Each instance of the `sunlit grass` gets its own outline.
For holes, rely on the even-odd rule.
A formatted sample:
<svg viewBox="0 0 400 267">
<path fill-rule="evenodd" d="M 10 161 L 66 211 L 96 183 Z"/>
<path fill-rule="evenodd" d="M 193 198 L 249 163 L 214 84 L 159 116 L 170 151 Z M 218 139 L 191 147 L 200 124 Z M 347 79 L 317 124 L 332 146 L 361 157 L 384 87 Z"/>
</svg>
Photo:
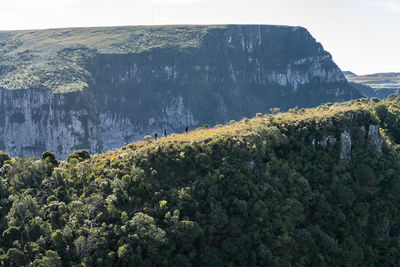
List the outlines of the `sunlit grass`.
<svg viewBox="0 0 400 267">
<path fill-rule="evenodd" d="M 148 150 L 154 149 L 158 147 L 169 147 L 172 145 L 182 145 L 186 143 L 192 143 L 211 142 L 218 138 L 228 137 L 233 139 L 243 137 L 250 133 L 254 133 L 260 126 L 265 127 L 279 125 L 295 125 L 302 122 L 319 121 L 325 121 L 336 116 L 341 116 L 349 112 L 363 111 L 369 108 L 368 103 L 357 100 L 350 102 L 323 105 L 316 108 L 301 109 L 294 113 L 293 112 L 279 113 L 275 115 L 267 114 L 255 118 L 249 119 L 245 118 L 237 122 L 232 122 L 227 125 L 222 125 L 211 128 L 199 128 L 187 133 L 176 134 L 165 137 L 161 137 L 156 140 L 135 142 L 116 150 L 104 153 L 97 156 L 93 157 L 92 161 L 99 164 L 103 164 L 104 160 L 108 160 L 112 163 L 127 157 L 131 157 L 138 153 Z"/>
<path fill-rule="evenodd" d="M 80 61 L 86 62 L 88 56 L 92 56 L 99 54 L 131 54 L 140 53 L 157 48 L 172 48 L 182 50 L 201 46 L 204 36 L 210 29 L 227 27 L 222 26 L 143 26 L 80 28 L 69 28 L 59 29 L 14 31 L 0 32 L 5 34 L 9 37 L 0 40 L 0 64 L 10 70 L 0 73 L 0 86 L 8 90 L 27 89 L 37 87 L 50 89 L 57 93 L 64 93 L 82 90 L 91 78 L 86 76 L 87 72 L 82 65 L 78 65 Z M 68 48 L 76 49 L 75 53 L 66 55 L 58 53 Z M 68 73 L 60 77 L 60 72 L 68 68 Z M 88 55 L 86 48 L 91 51 Z"/>
</svg>

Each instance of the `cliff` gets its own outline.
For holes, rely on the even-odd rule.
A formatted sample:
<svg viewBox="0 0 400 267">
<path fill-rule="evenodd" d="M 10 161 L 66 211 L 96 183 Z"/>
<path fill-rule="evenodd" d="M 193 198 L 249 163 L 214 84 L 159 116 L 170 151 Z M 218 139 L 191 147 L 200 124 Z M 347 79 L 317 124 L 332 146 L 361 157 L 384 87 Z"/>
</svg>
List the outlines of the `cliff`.
<svg viewBox="0 0 400 267">
<path fill-rule="evenodd" d="M 342 103 L 327 104 L 311 109 L 292 109 L 287 113 L 261 115 L 222 126 L 200 129 L 159 139 L 132 143 L 113 151 L 92 156 L 82 151 L 71 154 L 65 163 L 56 161 L 52 153 L 45 152 L 40 160 L 16 158 L 0 153 L 0 266 L 7 266 L 292 266 L 397 266 L 400 258 L 400 126 L 400 96 L 383 101 L 365 98 Z"/>
<path fill-rule="evenodd" d="M 28 31 L 0 32 L 0 148 L 15 156 L 38 155 L 44 150 L 52 150 L 60 159 L 79 147 L 95 152 L 106 151 L 132 141 L 141 140 L 143 136 L 167 129 L 169 133 L 181 132 L 185 125 L 194 128 L 205 123 L 213 125 L 268 111 L 272 106 L 286 110 L 294 106 L 305 107 L 315 106 L 324 102 L 335 102 L 357 98 L 362 95 L 348 84 L 342 73 L 332 60 L 331 56 L 304 28 L 296 27 L 255 25 L 215 26 L 178 26 L 60 29 Z"/>
</svg>

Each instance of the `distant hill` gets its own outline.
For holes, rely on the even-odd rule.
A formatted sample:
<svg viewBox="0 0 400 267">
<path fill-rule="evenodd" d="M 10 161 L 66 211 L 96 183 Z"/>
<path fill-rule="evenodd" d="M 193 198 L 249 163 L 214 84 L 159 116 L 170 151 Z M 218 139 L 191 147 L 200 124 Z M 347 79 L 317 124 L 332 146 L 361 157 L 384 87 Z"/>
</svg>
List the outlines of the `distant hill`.
<svg viewBox="0 0 400 267">
<path fill-rule="evenodd" d="M 400 95 L 400 73 L 378 73 L 374 74 L 364 75 L 357 76 L 348 72 L 344 72 L 346 79 L 362 93 L 369 97 L 377 97 L 382 99 L 385 98 L 391 94 Z"/>
<path fill-rule="evenodd" d="M 348 71 L 343 71 L 343 74 L 346 76 L 356 76 L 356 74 L 352 73 L 354 72 Z"/>
<path fill-rule="evenodd" d="M 396 266 L 400 259 L 400 97 L 393 97 L 388 100 L 362 99 L 344 103 L 325 104 L 314 109 L 291 109 L 289 113 L 265 114 L 209 129 L 205 127 L 183 134 L 129 144 L 117 150 L 91 157 L 86 151 L 77 151 L 68 156 L 67 163 L 56 162 L 53 153 L 45 152 L 40 160 L 11 158 L 0 152 L 0 266 L 115 266 Z"/>
<path fill-rule="evenodd" d="M 106 151 L 167 129 L 169 133 L 182 131 L 187 124 L 191 129 L 207 123 L 213 125 L 252 116 L 258 112 L 265 112 L 274 106 L 286 110 L 295 106 L 304 107 L 315 106 L 324 102 L 337 102 L 361 97 L 360 93 L 348 83 L 328 52 L 303 27 L 256 25 L 213 25 L 207 26 L 179 26 L 80 28 L 0 32 L 0 130 L 0 148 L 14 155 L 38 155 L 45 150 L 52 150 L 60 158 L 79 148 L 85 148 L 92 152 Z"/>
</svg>

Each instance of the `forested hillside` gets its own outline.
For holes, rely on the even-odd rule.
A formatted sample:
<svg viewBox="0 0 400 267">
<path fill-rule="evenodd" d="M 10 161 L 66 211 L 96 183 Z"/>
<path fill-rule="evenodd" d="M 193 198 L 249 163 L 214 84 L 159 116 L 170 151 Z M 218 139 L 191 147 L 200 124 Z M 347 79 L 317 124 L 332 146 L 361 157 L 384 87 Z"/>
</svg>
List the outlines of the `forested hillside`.
<svg viewBox="0 0 400 267">
<path fill-rule="evenodd" d="M 70 155 L 65 163 L 56 161 L 52 153 L 44 153 L 41 160 L 10 158 L 4 153 L 0 155 L 0 265 L 9 266 L 31 265 L 36 266 L 375 266 L 394 266 L 400 264 L 400 153 L 400 98 L 393 97 L 388 100 L 365 99 L 339 104 L 326 104 L 314 109 L 292 109 L 287 113 L 259 114 L 253 119 L 246 119 L 209 129 L 207 125 L 191 132 L 159 139 L 132 143 L 113 152 L 90 156 L 86 151 L 78 151 Z"/>
</svg>

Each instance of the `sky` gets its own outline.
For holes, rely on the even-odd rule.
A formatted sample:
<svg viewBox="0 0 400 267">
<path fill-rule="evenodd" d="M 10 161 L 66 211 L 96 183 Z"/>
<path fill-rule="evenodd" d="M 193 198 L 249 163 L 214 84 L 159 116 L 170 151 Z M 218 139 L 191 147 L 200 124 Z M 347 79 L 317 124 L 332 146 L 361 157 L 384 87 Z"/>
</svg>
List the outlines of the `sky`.
<svg viewBox="0 0 400 267">
<path fill-rule="evenodd" d="M 270 24 L 300 26 L 306 27 L 317 40 L 322 43 L 325 49 L 332 54 L 334 60 L 342 70 L 354 71 L 357 75 L 381 72 L 400 72 L 400 0 L 0 0 L 0 30 L 35 29 L 67 27 L 142 25 L 177 24 Z"/>
</svg>

